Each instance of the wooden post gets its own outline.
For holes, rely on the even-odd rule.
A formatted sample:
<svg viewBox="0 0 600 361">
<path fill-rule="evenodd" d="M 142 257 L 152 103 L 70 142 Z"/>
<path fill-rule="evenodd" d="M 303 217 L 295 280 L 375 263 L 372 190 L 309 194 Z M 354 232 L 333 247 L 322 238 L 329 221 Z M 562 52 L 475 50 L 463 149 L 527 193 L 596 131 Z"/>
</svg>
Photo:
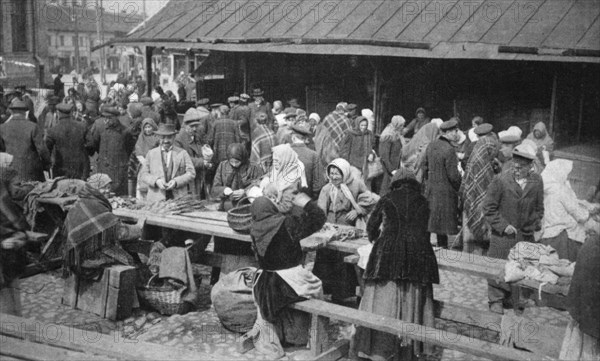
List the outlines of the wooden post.
<svg viewBox="0 0 600 361">
<path fill-rule="evenodd" d="M 379 103 L 380 94 L 379 85 L 380 81 L 379 68 L 377 60 L 375 60 L 374 78 L 373 97 L 373 114 L 375 121 L 373 132 L 378 135 L 381 127 L 378 107 Z"/>
<path fill-rule="evenodd" d="M 549 133 L 554 137 L 555 137 L 554 132 L 554 124 L 556 113 L 556 104 L 557 80 L 557 76 L 555 73 L 553 80 L 552 90 L 551 101 L 551 109 L 549 125 Z"/>
<path fill-rule="evenodd" d="M 247 57 L 246 53 L 242 53 L 241 61 L 241 65 L 243 78 L 243 93 L 247 93 L 248 84 L 247 67 Z"/>
<path fill-rule="evenodd" d="M 584 83 L 582 78 L 581 85 L 581 89 L 579 109 L 578 125 L 577 130 L 577 142 L 581 141 L 580 140 L 582 127 L 583 116 L 584 96 Z"/>
<path fill-rule="evenodd" d="M 146 92 L 148 96 L 151 96 L 152 88 L 152 78 L 153 74 L 152 69 L 152 54 L 154 50 L 154 47 L 152 47 L 146 46 L 145 52 L 145 56 L 146 78 Z"/>
</svg>

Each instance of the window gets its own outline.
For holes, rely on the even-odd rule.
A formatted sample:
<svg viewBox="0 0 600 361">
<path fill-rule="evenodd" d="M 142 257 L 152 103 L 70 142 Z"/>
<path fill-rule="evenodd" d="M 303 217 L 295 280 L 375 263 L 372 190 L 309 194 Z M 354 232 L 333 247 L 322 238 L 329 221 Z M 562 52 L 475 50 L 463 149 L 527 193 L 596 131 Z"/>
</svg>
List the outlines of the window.
<svg viewBox="0 0 600 361">
<path fill-rule="evenodd" d="M 59 38 L 60 40 L 60 45 L 62 46 L 66 45 L 64 43 L 64 36 L 62 35 L 61 34 Z"/>
<path fill-rule="evenodd" d="M 71 42 L 73 43 L 70 45 L 75 46 L 76 42 L 76 37 L 74 36 L 72 36 Z"/>
<path fill-rule="evenodd" d="M 21 0 L 13 0 L 12 3 L 11 24 L 12 30 L 12 52 L 22 52 L 28 50 L 27 33 L 27 19 L 26 2 Z"/>
</svg>

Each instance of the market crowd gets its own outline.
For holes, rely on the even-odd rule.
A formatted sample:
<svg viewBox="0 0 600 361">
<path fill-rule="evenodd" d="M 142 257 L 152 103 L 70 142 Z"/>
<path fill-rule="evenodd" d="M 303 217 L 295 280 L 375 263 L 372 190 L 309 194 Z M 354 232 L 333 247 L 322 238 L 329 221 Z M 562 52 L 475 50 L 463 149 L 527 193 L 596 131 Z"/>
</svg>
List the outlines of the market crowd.
<svg viewBox="0 0 600 361">
<path fill-rule="evenodd" d="M 363 275 L 366 285 L 359 309 L 434 327 L 432 284 L 439 283 L 438 267 L 429 236 L 434 233 L 437 245 L 507 260 L 510 250 L 521 241 L 553 246 L 561 259 L 578 260 L 571 290 L 578 300 L 572 300 L 573 332 L 582 332 L 584 343 L 599 343 L 598 274 L 589 270 L 600 264 L 598 230 L 599 193 L 597 187 L 586 200 L 578 199 L 567 181 L 574 162 L 553 157 L 554 143 L 543 121 L 537 124 L 527 136 L 516 125 L 500 131 L 476 116 L 465 130 L 459 118 L 429 119 L 426 109 L 420 107 L 408 122 L 400 115 L 393 116 L 380 134 L 374 134 L 374 112 L 342 101 L 328 114 L 307 113 L 294 98 L 284 107 L 282 101 L 268 102 L 258 86 L 250 94 L 233 94 L 221 103 L 204 98 L 190 102 L 156 86 L 148 97 L 145 82 L 139 80 L 113 83 L 104 99 L 93 80 L 64 92 L 58 86 L 39 115 L 33 114 L 33 102 L 22 86 L 10 94 L 1 94 L 0 111 L 3 264 L 14 251 L 25 227 L 18 207 L 31 183 L 59 177 L 86 180 L 93 174 L 106 175 L 106 193 L 113 196 L 129 196 L 148 202 L 194 197 L 219 201 L 223 210 L 234 209 L 244 198 L 252 198 L 252 248 L 245 251 L 256 255 L 261 270 L 253 287 L 259 313 L 256 327 L 249 333 L 259 350 L 273 356 L 283 356 L 282 345 L 307 340 L 281 330 L 298 324 L 285 306 L 306 298 L 321 298 L 325 292 L 336 302 L 354 294 L 356 283 L 348 282 L 350 270 L 334 251 L 319 250 L 313 271 L 304 268 L 300 240 L 319 230 L 326 222 L 363 229 L 373 244 Z M 384 360 L 393 355 L 415 355 L 428 351 L 419 345 L 390 335 L 358 327 L 352 347 L 358 356 Z M 489 310 L 502 314 L 511 303 L 509 284 L 488 280 Z M 3 288 L 10 284 L 11 275 L 4 266 Z M 258 337 L 260 332 L 269 332 L 278 337 Z M 11 240 L 11 248 L 4 247 L 4 240 Z"/>
</svg>

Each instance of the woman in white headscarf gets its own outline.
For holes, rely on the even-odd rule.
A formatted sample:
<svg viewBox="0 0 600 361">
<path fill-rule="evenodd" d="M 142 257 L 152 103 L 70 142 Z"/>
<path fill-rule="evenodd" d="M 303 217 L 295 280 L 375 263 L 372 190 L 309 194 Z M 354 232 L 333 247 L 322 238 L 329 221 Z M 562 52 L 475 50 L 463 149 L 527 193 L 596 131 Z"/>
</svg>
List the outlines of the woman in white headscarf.
<svg viewBox="0 0 600 361">
<path fill-rule="evenodd" d="M 380 136 L 379 143 L 379 152 L 384 170 L 383 180 L 379 194 L 382 196 L 388 192 L 390 181 L 395 171 L 401 167 L 402 149 L 405 143 L 404 137 L 402 135 L 402 130 L 406 121 L 401 115 L 395 115 L 392 118 L 390 123 L 385 127 Z"/>
<path fill-rule="evenodd" d="M 576 261 L 579 249 L 586 239 L 586 229 L 597 227 L 596 223 L 590 217 L 590 212 L 596 207 L 584 201 L 578 200 L 567 179 L 573 167 L 573 162 L 569 160 L 558 159 L 548 163 L 541 175 L 543 180 L 544 190 L 544 216 L 542 220 L 541 243 L 552 246 L 557 251 L 559 258 Z"/>
<path fill-rule="evenodd" d="M 274 183 L 277 190 L 277 197 L 276 201 L 281 205 L 288 204 L 291 208 L 291 200 L 296 192 L 302 188 L 307 187 L 304 164 L 299 159 L 296 153 L 289 144 L 282 144 L 272 148 L 273 150 L 273 163 L 271 171 L 264 177 L 260 184 L 260 188 L 264 190 L 269 183 Z"/>
</svg>

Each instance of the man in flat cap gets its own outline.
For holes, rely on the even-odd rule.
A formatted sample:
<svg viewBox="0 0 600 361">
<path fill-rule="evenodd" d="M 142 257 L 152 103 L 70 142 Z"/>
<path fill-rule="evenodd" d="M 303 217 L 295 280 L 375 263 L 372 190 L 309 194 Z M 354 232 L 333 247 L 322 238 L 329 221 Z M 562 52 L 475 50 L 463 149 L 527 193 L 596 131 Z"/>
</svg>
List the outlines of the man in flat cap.
<svg viewBox="0 0 600 361">
<path fill-rule="evenodd" d="M 92 154 L 97 152 L 98 156 L 96 164 L 96 172 L 108 175 L 112 181 L 110 190 L 119 196 L 128 194 L 128 169 L 129 159 L 135 145 L 135 140 L 131 133 L 131 129 L 122 125 L 118 118 L 121 113 L 118 108 L 110 105 L 104 105 L 101 109 L 101 117 L 97 119 L 86 137 L 86 146 Z"/>
<path fill-rule="evenodd" d="M 496 173 L 495 164 L 499 148 L 494 134 L 492 125 L 488 123 L 483 123 L 474 130 L 479 139 L 475 144 L 471 155 L 468 162 L 461 186 L 460 193 L 463 204 L 463 242 L 464 250 L 471 253 L 477 250 L 477 253 L 482 254 L 481 250 L 484 245 L 489 239 L 489 228 L 485 222 L 481 206 L 486 194 L 489 185 L 492 181 Z"/>
<path fill-rule="evenodd" d="M 444 248 L 448 248 L 448 235 L 458 234 L 458 193 L 461 183 L 461 178 L 458 168 L 458 158 L 452 143 L 458 141 L 459 136 L 457 120 L 453 118 L 441 124 L 440 128 L 442 135 L 427 146 L 423 168 L 423 172 L 426 185 L 426 196 L 429 202 L 430 213 L 428 231 L 437 235 L 437 245 Z"/>
<path fill-rule="evenodd" d="M 45 139 L 45 143 L 49 151 L 52 155 L 53 162 L 52 167 L 52 177 L 66 176 L 68 178 L 86 180 L 89 176 L 90 171 L 89 150 L 85 147 L 86 141 L 87 128 L 86 123 L 78 122 L 72 118 L 71 113 L 73 108 L 72 104 L 62 103 L 56 106 L 59 115 L 57 125 L 49 129 Z"/>
<path fill-rule="evenodd" d="M 194 182 L 189 182 L 188 187 L 190 193 L 200 198 L 204 198 L 207 196 L 206 181 L 206 171 L 212 169 L 212 163 L 204 159 L 202 151 L 203 144 L 198 135 L 197 129 L 200 124 L 201 114 L 196 108 L 189 108 L 184 115 L 182 128 L 176 136 L 174 142 L 174 146 L 178 147 L 186 151 L 189 155 L 196 172 Z"/>
<path fill-rule="evenodd" d="M 309 188 L 307 194 L 314 199 L 318 197 L 321 189 L 325 182 L 317 153 L 306 145 L 307 141 L 312 135 L 312 131 L 310 129 L 310 125 L 306 124 L 302 125 L 299 124 L 290 126 L 291 134 L 291 147 L 297 154 L 299 159 L 304 165 L 306 180 Z"/>
<path fill-rule="evenodd" d="M 488 189 L 483 204 L 483 209 L 487 223 L 491 226 L 491 236 L 488 257 L 507 260 L 511 249 L 519 242 L 535 242 L 534 232 L 541 230 L 541 222 L 544 214 L 543 183 L 541 176 L 533 171 L 533 162 L 536 158 L 536 150 L 528 144 L 521 144 L 513 149 L 513 156 L 512 171 L 503 173 L 494 178 Z M 489 307 L 492 312 L 503 314 L 503 310 L 510 299 L 511 293 L 511 288 L 508 284 L 488 279 L 488 297 Z M 512 305 L 516 308 L 520 305 Z"/>
<path fill-rule="evenodd" d="M 295 123 L 297 118 L 297 114 L 296 109 L 288 108 L 284 116 L 285 122 L 283 125 L 278 128 L 276 135 L 277 140 L 278 144 L 283 144 L 291 142 L 291 136 L 292 132 L 291 128 Z"/>
<path fill-rule="evenodd" d="M 498 134 L 500 145 L 499 153 L 497 159 L 497 165 L 501 173 L 504 173 L 512 169 L 512 165 L 513 151 L 517 145 L 521 144 L 521 139 L 519 134 L 508 130 L 498 132 Z"/>
<path fill-rule="evenodd" d="M 48 151 L 43 140 L 43 135 L 36 123 L 31 122 L 26 115 L 28 108 L 26 103 L 17 97 L 15 97 L 9 106 L 12 116 L 9 120 L 0 126 L 0 136 L 5 144 L 6 152 L 14 156 L 13 165 L 21 181 L 44 181 L 45 179 L 43 171 L 49 167 L 50 163 L 50 159 Z"/>
<path fill-rule="evenodd" d="M 249 105 L 251 112 L 250 121 L 250 135 L 257 124 L 253 121 L 256 117 L 258 113 L 263 113 L 267 114 L 268 120 L 267 125 L 272 127 L 273 123 L 276 120 L 272 111 L 272 105 L 264 99 L 264 91 L 259 87 L 255 87 L 252 93 L 254 102 Z"/>
<path fill-rule="evenodd" d="M 246 145 L 247 149 L 250 149 L 251 137 L 250 123 L 250 119 L 252 112 L 248 104 L 250 97 L 248 94 L 242 93 L 244 94 L 240 94 L 239 101 L 239 105 L 234 109 L 230 113 L 230 118 L 238 123 L 238 127 L 240 128 L 240 135 L 243 143 Z"/>
<path fill-rule="evenodd" d="M 209 106 L 210 100 L 207 98 L 201 98 L 197 100 L 196 104 L 196 108 L 201 117 L 202 117 L 206 116 L 210 114 Z"/>
<path fill-rule="evenodd" d="M 154 102 L 151 97 L 145 96 L 140 99 L 140 101 L 142 104 L 142 113 L 141 118 L 144 119 L 149 118 L 153 119 L 156 124 L 158 125 L 161 121 L 161 117 L 159 113 L 155 111 L 153 107 L 154 103 Z"/>
</svg>

